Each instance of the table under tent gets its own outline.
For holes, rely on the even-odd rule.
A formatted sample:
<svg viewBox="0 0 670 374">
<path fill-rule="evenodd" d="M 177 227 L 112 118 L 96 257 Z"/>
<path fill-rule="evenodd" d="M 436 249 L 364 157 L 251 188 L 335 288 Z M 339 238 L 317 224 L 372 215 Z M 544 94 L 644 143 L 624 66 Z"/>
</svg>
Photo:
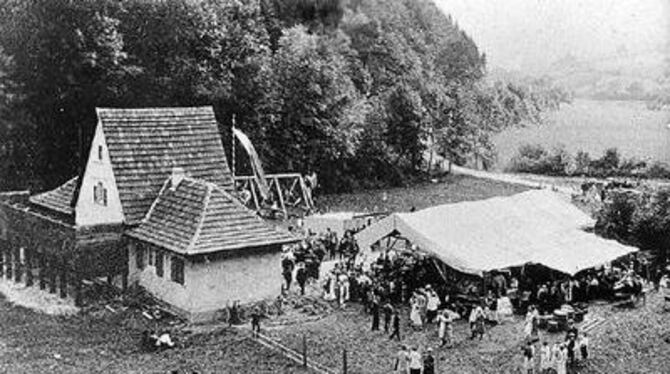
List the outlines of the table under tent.
<svg viewBox="0 0 670 374">
<path fill-rule="evenodd" d="M 445 283 L 453 283 L 455 279 L 466 279 L 465 284 L 471 284 L 473 279 L 479 279 L 480 286 L 490 282 L 496 274 L 531 271 L 547 276 L 567 278 L 583 271 L 604 265 L 636 251 L 636 248 L 602 238 L 588 231 L 596 223 L 593 219 L 570 202 L 568 197 L 546 190 L 533 190 L 511 196 L 437 206 L 410 213 L 395 213 L 373 224 L 356 235 L 363 260 L 373 262 L 381 256 L 387 256 L 388 251 L 415 252 L 430 258 L 429 264 L 434 264 Z M 469 293 L 471 298 L 476 299 L 472 292 L 463 291 L 464 296 Z M 476 292 L 482 292 L 486 287 L 475 287 Z"/>
</svg>

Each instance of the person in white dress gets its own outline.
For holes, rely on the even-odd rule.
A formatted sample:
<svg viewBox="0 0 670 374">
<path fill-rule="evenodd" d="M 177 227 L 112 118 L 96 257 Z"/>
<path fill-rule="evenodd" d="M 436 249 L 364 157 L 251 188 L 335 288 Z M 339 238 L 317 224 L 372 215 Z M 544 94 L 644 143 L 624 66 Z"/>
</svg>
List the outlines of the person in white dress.
<svg viewBox="0 0 670 374">
<path fill-rule="evenodd" d="M 454 319 L 452 314 L 449 310 L 445 310 L 438 314 L 437 320 L 439 325 L 438 336 L 441 341 L 441 345 L 444 346 L 446 345 L 450 347 L 453 343 L 453 321 Z"/>
<path fill-rule="evenodd" d="M 506 294 L 498 299 L 497 306 L 497 311 L 501 321 L 510 320 L 513 315 L 513 309 L 512 304 L 510 299 Z"/>
<path fill-rule="evenodd" d="M 421 309 L 417 299 L 413 297 L 411 303 L 410 320 L 414 329 L 421 329 L 423 325 L 420 312 Z"/>
<path fill-rule="evenodd" d="M 552 368 L 554 364 L 553 361 L 552 347 L 545 341 L 540 349 L 540 374 L 546 374 L 550 368 Z"/>
<path fill-rule="evenodd" d="M 328 285 L 326 295 L 325 293 L 324 299 L 327 301 L 332 301 L 336 300 L 337 297 L 336 292 L 337 283 L 338 281 L 336 275 L 331 272 L 328 276 L 327 281 Z"/>
<path fill-rule="evenodd" d="M 553 357 L 554 367 L 553 367 L 557 374 L 567 374 L 567 351 L 566 347 L 562 344 L 557 343 L 554 348 L 553 353 Z"/>
</svg>

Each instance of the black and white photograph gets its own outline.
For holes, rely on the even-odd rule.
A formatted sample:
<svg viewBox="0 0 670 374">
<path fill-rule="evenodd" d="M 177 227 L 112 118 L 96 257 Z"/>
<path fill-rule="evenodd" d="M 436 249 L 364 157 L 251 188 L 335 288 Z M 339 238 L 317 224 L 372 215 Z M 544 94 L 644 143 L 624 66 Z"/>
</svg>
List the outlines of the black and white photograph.
<svg viewBox="0 0 670 374">
<path fill-rule="evenodd" d="M 0 0 L 0 373 L 252 374 L 670 374 L 670 0 Z"/>
</svg>

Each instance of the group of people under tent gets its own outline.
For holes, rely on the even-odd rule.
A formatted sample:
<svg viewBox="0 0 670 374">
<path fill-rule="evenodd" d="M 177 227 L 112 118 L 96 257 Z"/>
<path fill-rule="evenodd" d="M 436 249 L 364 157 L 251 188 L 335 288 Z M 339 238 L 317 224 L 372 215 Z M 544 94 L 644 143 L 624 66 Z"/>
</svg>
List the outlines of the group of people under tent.
<svg viewBox="0 0 670 374">
<path fill-rule="evenodd" d="M 328 230 L 324 233 L 319 234 L 309 231 L 300 234 L 300 228 L 290 227 L 288 230 L 303 237 L 301 241 L 286 248 L 282 254 L 282 274 L 284 281 L 282 291 L 288 291 L 295 280 L 303 296 L 305 292 L 305 287 L 309 282 L 319 280 L 321 266 L 324 261 L 338 259 L 345 264 L 347 268 L 352 268 L 359 249 L 354 237 L 354 231 L 346 231 L 342 238 L 338 239 L 336 233 Z M 332 286 L 338 288 L 338 300 L 343 304 L 348 293 L 343 281 Z"/>
<path fill-rule="evenodd" d="M 514 314 L 548 315 L 565 304 L 584 303 L 596 299 L 609 299 L 623 289 L 636 293 L 645 281 L 644 262 L 632 257 L 570 276 L 542 268 L 533 270 L 531 266 L 494 271 L 486 274 L 485 279 L 448 270 L 433 257 L 413 246 L 400 249 L 380 250 L 377 258 L 372 261 L 362 261 L 353 235 L 348 234 L 341 240 L 332 240 L 337 236 L 328 230 L 324 233 L 308 235 L 305 244 L 290 253 L 294 255 L 300 251 L 316 253 L 322 261 L 333 259 L 335 263 L 320 281 L 323 298 L 345 308 L 351 302 L 362 303 L 364 312 L 371 316 L 371 331 L 383 331 L 391 339 L 402 340 L 401 326 L 409 325 L 412 330 L 423 331 L 427 324 L 437 324 L 439 345 L 450 347 L 454 344 L 453 327 L 456 320 L 465 319 L 470 323 L 470 339 L 483 338 L 489 327 L 510 318 Z M 566 363 L 574 362 L 575 352 L 588 345 L 588 337 L 584 336 L 560 343 L 565 347 L 551 347 L 552 353 L 565 349 Z M 561 366 L 561 356 L 553 353 L 552 366 Z M 339 253 L 343 240 L 345 248 L 356 248 Z M 318 281 L 318 271 L 313 278 Z"/>
</svg>

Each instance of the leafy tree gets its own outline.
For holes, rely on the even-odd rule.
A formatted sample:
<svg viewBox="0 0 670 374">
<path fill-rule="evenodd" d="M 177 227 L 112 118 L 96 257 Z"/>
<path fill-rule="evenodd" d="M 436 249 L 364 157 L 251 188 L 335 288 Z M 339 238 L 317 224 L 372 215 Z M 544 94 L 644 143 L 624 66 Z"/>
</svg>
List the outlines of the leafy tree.
<svg viewBox="0 0 670 374">
<path fill-rule="evenodd" d="M 602 176 L 610 176 L 615 175 L 620 165 L 621 158 L 619 154 L 618 149 L 614 148 L 608 148 L 604 153 L 602 157 L 598 159 L 592 161 L 590 167 L 595 175 Z"/>
<path fill-rule="evenodd" d="M 610 195 L 609 200 L 601 209 L 597 214 L 596 232 L 605 237 L 619 240 L 625 242 L 631 242 L 631 233 L 633 226 L 633 221 L 638 204 L 638 200 L 635 196 L 628 193 L 612 192 Z"/>
<path fill-rule="evenodd" d="M 318 170 L 327 175 L 324 179 L 327 188 L 336 188 L 337 176 L 326 174 L 330 172 L 341 172 L 344 161 L 352 157 L 357 150 L 361 128 L 364 120 L 367 106 L 365 99 L 358 93 L 352 80 L 345 73 L 347 69 L 347 60 L 335 50 L 329 39 L 315 35 L 310 35 L 304 27 L 297 26 L 287 30 L 279 43 L 279 47 L 273 61 L 274 87 L 271 95 L 273 104 L 272 111 L 273 121 L 266 126 L 266 134 L 264 142 L 271 167 L 275 170 Z"/>
<path fill-rule="evenodd" d="M 109 104 L 124 96 L 124 83 L 133 70 L 123 50 L 123 39 L 118 30 L 119 20 L 99 12 L 109 2 L 103 1 L 82 2 L 34 0 L 23 4 L 15 3 L 12 12 L 2 14 L 8 18 L 3 20 L 14 27 L 2 34 L 2 44 L 15 63 L 10 79 L 17 84 L 18 93 L 21 97 L 21 107 L 27 111 L 37 127 L 37 145 L 40 150 L 37 169 L 49 181 L 61 182 L 78 170 L 81 158 L 85 151 L 80 145 L 85 137 L 89 137 L 95 124 L 94 104 L 105 101 Z"/>
<path fill-rule="evenodd" d="M 579 175 L 588 175 L 590 171 L 591 159 L 589 153 L 584 151 L 579 150 L 575 157 L 575 173 Z"/>
<path fill-rule="evenodd" d="M 636 193 L 611 191 L 609 197 L 597 215 L 596 231 L 601 235 L 637 246 L 644 250 L 648 250 L 657 255 L 658 264 L 665 266 L 670 258 L 668 248 L 670 244 L 670 189 L 663 188 L 653 191 L 644 191 Z"/>
</svg>

